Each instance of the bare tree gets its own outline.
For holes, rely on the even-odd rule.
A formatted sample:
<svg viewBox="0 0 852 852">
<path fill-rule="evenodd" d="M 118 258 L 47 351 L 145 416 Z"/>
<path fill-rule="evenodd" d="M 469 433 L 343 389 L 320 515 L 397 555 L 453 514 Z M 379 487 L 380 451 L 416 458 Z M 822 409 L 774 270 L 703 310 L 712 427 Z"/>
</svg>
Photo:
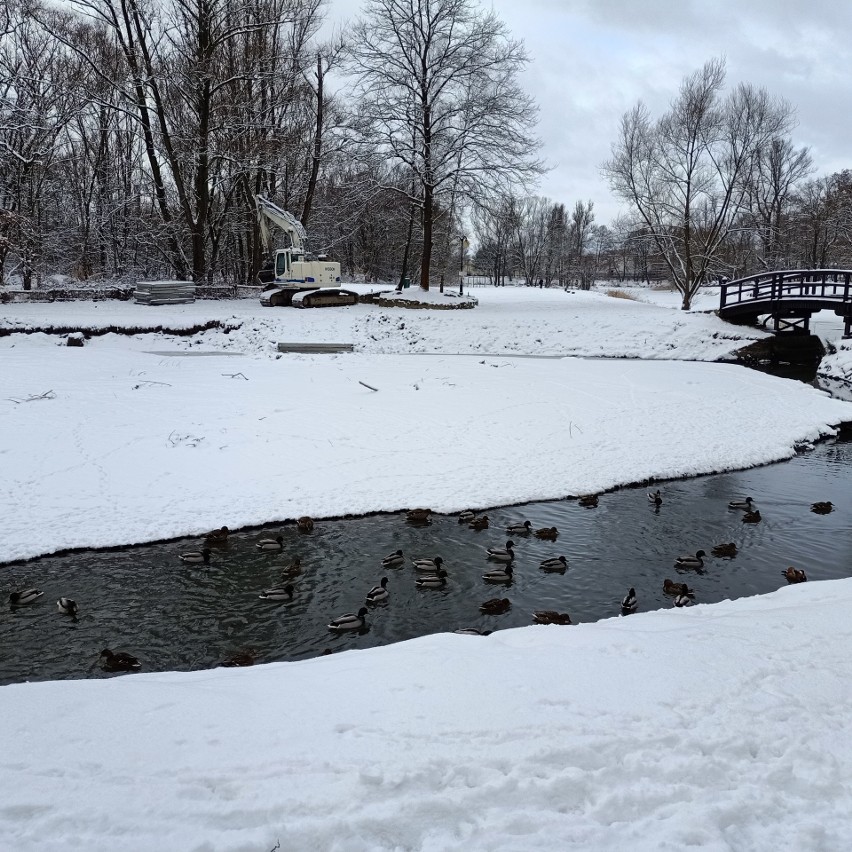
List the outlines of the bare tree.
<svg viewBox="0 0 852 852">
<path fill-rule="evenodd" d="M 771 98 L 765 90 L 741 83 L 724 98 L 725 69 L 723 60 L 713 59 L 685 79 L 669 111 L 655 122 L 641 102 L 623 117 L 618 140 L 613 144 L 612 157 L 602 167 L 616 193 L 632 204 L 650 233 L 677 289 L 683 296 L 682 308 L 687 311 L 698 288 L 703 284 L 733 224 L 747 207 L 748 180 L 756 154 L 774 138 L 785 136 L 792 123 L 793 109 L 784 101 Z"/>
<path fill-rule="evenodd" d="M 417 192 L 412 200 L 421 207 L 423 237 L 419 286 L 429 290 L 435 222 L 441 208 L 441 199 L 455 194 L 469 203 L 489 188 L 526 182 L 541 172 L 541 165 L 534 157 L 539 143 L 530 133 L 537 114 L 532 101 L 521 89 L 516 78 L 528 60 L 520 43 L 509 38 L 507 29 L 493 12 L 481 12 L 471 0 L 366 0 L 365 16 L 353 27 L 349 68 L 357 78 L 360 135 L 364 144 L 380 152 L 392 162 L 401 163 L 416 179 Z M 443 210 L 456 209 L 453 203 L 444 203 Z"/>
</svg>

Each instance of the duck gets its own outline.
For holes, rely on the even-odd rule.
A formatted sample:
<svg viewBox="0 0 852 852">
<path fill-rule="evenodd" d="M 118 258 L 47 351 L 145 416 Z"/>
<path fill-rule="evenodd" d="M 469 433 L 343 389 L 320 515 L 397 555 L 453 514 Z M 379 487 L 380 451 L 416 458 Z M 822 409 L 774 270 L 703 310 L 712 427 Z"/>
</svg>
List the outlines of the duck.
<svg viewBox="0 0 852 852">
<path fill-rule="evenodd" d="M 662 504 L 662 499 L 661 494 L 658 488 L 655 492 L 648 492 L 647 496 L 650 503 L 658 507 Z"/>
<path fill-rule="evenodd" d="M 563 556 L 559 556 L 540 561 L 540 568 L 545 571 L 555 572 L 556 571 L 562 572 L 567 569 L 568 565 L 567 559 Z"/>
<path fill-rule="evenodd" d="M 228 527 L 224 525 L 220 528 L 207 533 L 205 537 L 206 542 L 210 544 L 218 544 L 227 542 L 230 531 Z"/>
<path fill-rule="evenodd" d="M 489 630 L 484 630 L 474 627 L 458 628 L 453 633 L 459 635 L 482 636 L 490 636 L 493 631 Z"/>
<path fill-rule="evenodd" d="M 490 599 L 481 604 L 479 608 L 481 613 L 492 615 L 500 615 L 508 612 L 511 607 L 511 603 L 509 599 L 505 598 L 501 599 L 493 598 L 495 599 Z"/>
<path fill-rule="evenodd" d="M 511 534 L 520 534 L 522 535 L 531 533 L 532 525 L 530 521 L 526 520 L 524 521 L 511 524 L 507 526 L 506 531 Z"/>
<path fill-rule="evenodd" d="M 300 575 L 302 572 L 300 557 L 296 556 L 289 565 L 284 567 L 281 572 L 282 578 L 286 580 L 294 578 Z"/>
<path fill-rule="evenodd" d="M 810 511 L 817 514 L 828 514 L 832 512 L 833 508 L 832 502 L 828 501 L 816 502 L 811 505 Z"/>
<path fill-rule="evenodd" d="M 468 525 L 469 528 L 475 530 L 480 531 L 489 528 L 489 519 L 487 515 L 484 515 L 479 517 L 472 520 Z"/>
<path fill-rule="evenodd" d="M 387 589 L 388 577 L 383 577 L 381 580 L 379 585 L 373 587 L 366 595 L 366 602 L 369 604 L 374 604 L 388 599 L 389 593 Z"/>
<path fill-rule="evenodd" d="M 72 599 L 64 597 L 60 597 L 57 602 L 57 608 L 58 612 L 76 617 L 78 610 L 78 604 Z"/>
<path fill-rule="evenodd" d="M 134 656 L 128 653 L 122 651 L 114 652 L 107 648 L 102 651 L 99 658 L 102 668 L 108 672 L 122 672 L 137 671 L 142 668 L 140 661 Z"/>
<path fill-rule="evenodd" d="M 550 528 L 540 528 L 535 531 L 535 537 L 542 540 L 552 541 L 556 541 L 559 533 L 557 527 L 552 527 Z"/>
<path fill-rule="evenodd" d="M 314 523 L 313 519 L 308 516 L 303 516 L 296 519 L 297 527 L 300 532 L 309 532 L 313 531 L 314 527 Z"/>
<path fill-rule="evenodd" d="M 743 515 L 742 520 L 743 523 L 747 523 L 754 524 L 759 523 L 762 519 L 761 514 L 759 510 L 755 510 L 753 511 L 748 511 Z"/>
<path fill-rule="evenodd" d="M 428 508 L 415 508 L 406 512 L 406 520 L 411 523 L 418 523 L 422 524 L 431 523 L 431 518 L 432 510 Z"/>
<path fill-rule="evenodd" d="M 435 573 L 422 576 L 416 578 L 415 583 L 418 588 L 440 589 L 445 587 L 447 583 L 447 579 L 448 573 L 439 567 Z"/>
<path fill-rule="evenodd" d="M 179 554 L 180 560 L 188 564 L 209 564 L 210 560 L 211 552 L 210 548 L 206 547 L 201 550 L 189 551 Z"/>
<path fill-rule="evenodd" d="M 246 667 L 254 665 L 255 661 L 255 656 L 252 652 L 246 651 L 238 651 L 227 657 L 219 663 L 219 667 Z"/>
<path fill-rule="evenodd" d="M 402 549 L 398 549 L 385 557 L 380 561 L 383 568 L 394 568 L 401 567 L 404 563 L 404 557 Z"/>
<path fill-rule="evenodd" d="M 366 618 L 369 610 L 365 607 L 361 607 L 357 614 L 346 614 L 333 619 L 328 625 L 328 629 L 337 632 L 351 630 L 361 630 L 366 624 Z"/>
<path fill-rule="evenodd" d="M 666 578 L 663 584 L 663 589 L 664 593 L 677 596 L 684 595 L 690 596 L 694 594 L 692 590 L 684 583 L 675 582 L 670 579 Z"/>
<path fill-rule="evenodd" d="M 535 611 L 533 614 L 533 622 L 536 624 L 544 624 L 567 625 L 573 624 L 568 613 L 560 613 L 557 611 L 549 611 Z"/>
<path fill-rule="evenodd" d="M 476 512 L 472 510 L 468 509 L 459 513 L 458 518 L 458 523 L 460 524 L 469 523 L 476 518 Z"/>
<path fill-rule="evenodd" d="M 31 604 L 43 595 L 43 591 L 33 588 L 12 592 L 9 596 L 10 606 L 23 606 Z"/>
<path fill-rule="evenodd" d="M 598 507 L 599 500 L 598 495 L 587 495 L 579 498 L 578 503 L 581 507 L 590 508 L 594 508 Z"/>
<path fill-rule="evenodd" d="M 705 550 L 698 550 L 694 556 L 684 555 L 677 558 L 674 564 L 676 568 L 702 568 L 704 563 L 702 558 L 706 556 Z"/>
<path fill-rule="evenodd" d="M 692 605 L 692 601 L 688 595 L 682 594 L 676 597 L 673 603 L 674 607 L 681 608 L 686 607 Z"/>
<path fill-rule="evenodd" d="M 415 559 L 412 561 L 415 570 L 419 572 L 430 573 L 434 573 L 441 569 L 443 562 L 442 557 L 437 556 L 432 559 L 425 558 Z"/>
<path fill-rule="evenodd" d="M 732 558 L 736 556 L 738 552 L 736 544 L 732 542 L 728 543 L 724 543 L 713 547 L 711 552 L 714 557 L 723 557 Z"/>
<path fill-rule="evenodd" d="M 628 593 L 623 599 L 621 603 L 621 608 L 623 613 L 632 613 L 638 608 L 638 601 L 635 590 L 632 586 L 628 592 Z"/>
<path fill-rule="evenodd" d="M 258 596 L 260 600 L 269 600 L 274 601 L 287 600 L 289 601 L 293 599 L 294 592 L 294 588 L 292 584 L 288 584 L 286 585 L 267 589 Z"/>
<path fill-rule="evenodd" d="M 732 500 L 728 504 L 729 509 L 752 511 L 754 502 L 751 497 L 747 497 L 743 499 Z"/>
<path fill-rule="evenodd" d="M 508 564 L 505 568 L 497 569 L 485 573 L 481 576 L 486 582 L 495 583 L 510 583 L 513 578 L 513 568 Z"/>
<path fill-rule="evenodd" d="M 510 562 L 514 560 L 515 555 L 513 549 L 514 544 L 512 540 L 507 540 L 505 548 L 493 547 L 487 549 L 487 558 L 500 562 Z"/>
<path fill-rule="evenodd" d="M 283 536 L 279 535 L 274 538 L 266 538 L 259 540 L 256 544 L 256 549 L 263 551 L 279 551 L 283 550 Z"/>
<path fill-rule="evenodd" d="M 808 581 L 804 570 L 793 568 L 795 567 L 790 567 L 782 572 L 789 584 L 805 582 Z"/>
</svg>

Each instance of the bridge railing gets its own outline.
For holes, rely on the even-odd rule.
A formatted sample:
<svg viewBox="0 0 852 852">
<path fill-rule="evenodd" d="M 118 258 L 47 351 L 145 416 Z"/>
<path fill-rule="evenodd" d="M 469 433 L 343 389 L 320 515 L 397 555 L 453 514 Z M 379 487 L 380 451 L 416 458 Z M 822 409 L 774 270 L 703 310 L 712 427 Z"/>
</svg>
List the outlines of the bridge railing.
<svg viewBox="0 0 852 852">
<path fill-rule="evenodd" d="M 852 270 L 792 270 L 761 273 L 725 283 L 720 286 L 720 309 L 760 302 L 772 302 L 788 299 L 816 299 L 841 303 L 850 301 L 850 280 L 852 280 Z"/>
</svg>

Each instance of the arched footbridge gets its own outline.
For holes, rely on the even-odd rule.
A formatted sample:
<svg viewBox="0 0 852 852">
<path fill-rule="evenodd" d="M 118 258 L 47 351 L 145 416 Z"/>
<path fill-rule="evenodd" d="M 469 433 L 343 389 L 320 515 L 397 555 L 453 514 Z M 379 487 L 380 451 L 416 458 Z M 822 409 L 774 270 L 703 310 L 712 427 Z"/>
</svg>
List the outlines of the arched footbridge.
<svg viewBox="0 0 852 852">
<path fill-rule="evenodd" d="M 760 315 L 773 318 L 773 331 L 808 333 L 810 316 L 826 308 L 844 319 L 844 338 L 852 337 L 852 270 L 826 269 L 810 269 L 766 272 L 720 284 L 720 298 L 719 317 L 737 323 L 754 323 Z"/>
</svg>

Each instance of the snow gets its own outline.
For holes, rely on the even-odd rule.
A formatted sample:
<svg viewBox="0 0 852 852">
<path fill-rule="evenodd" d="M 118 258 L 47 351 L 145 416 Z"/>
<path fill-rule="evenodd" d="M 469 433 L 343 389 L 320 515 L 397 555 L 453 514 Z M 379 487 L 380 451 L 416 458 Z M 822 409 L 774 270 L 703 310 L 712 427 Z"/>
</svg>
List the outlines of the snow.
<svg viewBox="0 0 852 852">
<path fill-rule="evenodd" d="M 0 849 L 346 850 L 720 849 L 846 849 L 852 820 L 852 721 L 849 717 L 852 580 L 799 584 L 759 598 L 647 613 L 572 627 L 527 627 L 479 637 L 438 634 L 386 647 L 258 667 L 14 685 L 0 688 L 4 738 L 0 759 Z M 808 386 L 715 362 L 762 333 L 728 326 L 712 316 L 592 293 L 476 287 L 477 309 L 435 312 L 370 306 L 299 311 L 234 301 L 158 307 L 116 303 L 4 305 L 0 329 L 129 327 L 188 329 L 215 319 L 236 328 L 183 337 L 166 334 L 92 336 L 81 349 L 44 332 L 0 336 L 3 375 L 0 414 L 0 562 L 67 548 L 127 543 L 309 515 L 317 517 L 425 505 L 440 511 L 594 492 L 623 483 L 748 466 L 786 457 L 852 417 L 852 407 Z M 353 355 L 278 355 L 276 341 L 355 342 Z M 644 361 L 598 360 L 564 355 L 642 356 Z"/>
</svg>

